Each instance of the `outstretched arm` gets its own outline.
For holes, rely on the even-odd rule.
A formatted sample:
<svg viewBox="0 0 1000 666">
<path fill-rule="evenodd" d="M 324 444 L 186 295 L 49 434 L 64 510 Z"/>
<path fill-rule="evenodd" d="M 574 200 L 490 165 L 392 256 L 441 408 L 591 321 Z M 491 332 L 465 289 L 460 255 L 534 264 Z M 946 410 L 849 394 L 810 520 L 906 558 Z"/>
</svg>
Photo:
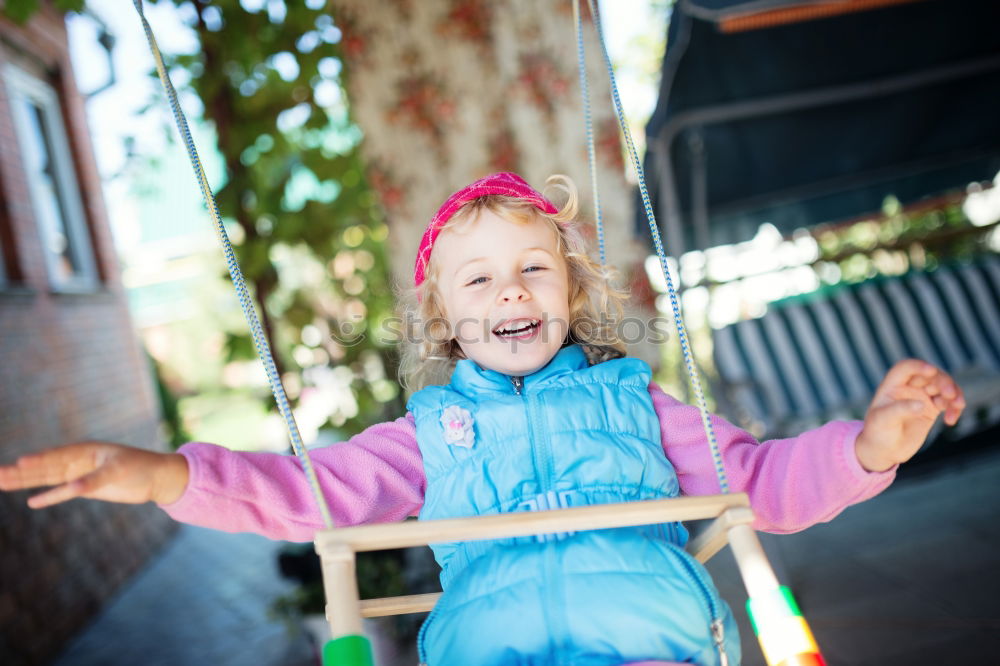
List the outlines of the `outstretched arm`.
<svg viewBox="0 0 1000 666">
<path fill-rule="evenodd" d="M 250 531 L 276 539 L 308 542 L 323 525 L 304 474 L 297 459 L 285 454 L 236 452 L 212 444 L 197 442 L 185 444 L 177 454 L 158 453 L 117 444 L 89 442 L 57 448 L 26 456 L 9 466 L 0 466 L 0 490 L 16 490 L 46 486 L 56 486 L 28 500 L 31 507 L 39 508 L 78 497 L 130 503 L 155 502 L 178 521 L 233 532 Z M 398 520 L 417 513 L 422 505 L 425 481 L 412 416 L 372 426 L 348 441 L 309 451 L 334 522 L 339 526 Z"/>
<path fill-rule="evenodd" d="M 186 491 L 176 503 L 161 506 L 169 515 L 179 521 L 232 532 L 254 532 L 276 539 L 308 542 L 324 525 L 303 471 L 295 456 L 270 453 L 237 453 L 212 444 L 195 442 L 184 445 L 180 450 L 189 463 L 190 479 Z M 310 450 L 311 459 L 336 526 L 395 521 L 418 513 L 422 505 L 425 481 L 412 415 L 375 425 L 344 442 Z"/>
<path fill-rule="evenodd" d="M 754 512 L 754 529 L 783 534 L 799 531 L 817 523 L 830 520 L 850 505 L 873 497 L 889 486 L 895 476 L 895 470 L 873 475 L 862 468 L 854 453 L 854 442 L 861 429 L 860 421 L 836 421 L 792 438 L 758 442 L 750 433 L 713 414 L 711 419 L 731 491 L 748 493 Z M 698 408 L 677 401 L 654 384 L 649 384 L 653 403 L 659 417 L 663 451 L 676 470 L 682 493 L 686 495 L 711 495 L 720 492 L 714 466 Z"/>
<path fill-rule="evenodd" d="M 951 378 L 927 363 L 909 360 L 901 362 L 889 371 L 875 395 L 864 421 L 834 421 L 795 437 L 758 442 L 752 435 L 714 415 L 711 420 L 732 492 L 748 492 L 755 515 L 754 529 L 788 534 L 831 519 L 847 507 L 875 496 L 891 484 L 898 463 L 909 459 L 921 446 L 938 413 L 944 412 L 946 423 L 954 424 L 965 404 L 960 391 Z M 663 450 L 676 469 L 683 494 L 702 495 L 720 492 L 699 411 L 665 394 L 654 382 L 649 387 L 660 422 Z"/>
</svg>

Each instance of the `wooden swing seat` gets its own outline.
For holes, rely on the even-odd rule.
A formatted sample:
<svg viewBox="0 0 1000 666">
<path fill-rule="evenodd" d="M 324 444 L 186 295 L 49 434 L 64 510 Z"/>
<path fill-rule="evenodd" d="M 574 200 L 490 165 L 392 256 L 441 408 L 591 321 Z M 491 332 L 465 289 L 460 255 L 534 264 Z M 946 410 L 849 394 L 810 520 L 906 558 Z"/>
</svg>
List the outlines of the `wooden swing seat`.
<svg viewBox="0 0 1000 666">
<path fill-rule="evenodd" d="M 689 549 L 698 561 L 705 562 L 724 547 L 731 529 L 736 526 L 748 526 L 754 518 L 745 492 L 721 495 L 699 496 L 609 504 L 532 512 L 518 512 L 463 518 L 366 525 L 318 532 L 315 542 L 324 567 L 324 582 L 327 587 L 328 619 L 332 624 L 360 616 L 371 617 L 430 611 L 441 593 L 402 596 L 359 601 L 355 578 L 355 553 L 427 545 L 434 543 L 526 536 L 550 533 L 612 528 L 668 522 L 714 519 L 710 526 L 689 542 Z"/>
</svg>

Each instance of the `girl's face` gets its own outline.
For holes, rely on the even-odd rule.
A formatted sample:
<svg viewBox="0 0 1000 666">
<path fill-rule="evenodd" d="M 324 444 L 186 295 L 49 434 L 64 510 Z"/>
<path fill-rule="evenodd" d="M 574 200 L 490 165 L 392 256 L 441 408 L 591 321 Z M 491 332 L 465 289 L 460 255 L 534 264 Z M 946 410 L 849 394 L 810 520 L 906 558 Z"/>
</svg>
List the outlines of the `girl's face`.
<svg viewBox="0 0 1000 666">
<path fill-rule="evenodd" d="M 476 218 L 443 231 L 434 245 L 434 259 L 438 267 L 437 285 L 451 332 L 467 357 L 483 367 L 512 376 L 526 376 L 545 366 L 561 348 L 569 329 L 569 283 L 566 263 L 558 249 L 556 233 L 544 220 L 534 217 L 527 223 L 512 222 L 488 210 L 482 210 Z"/>
</svg>

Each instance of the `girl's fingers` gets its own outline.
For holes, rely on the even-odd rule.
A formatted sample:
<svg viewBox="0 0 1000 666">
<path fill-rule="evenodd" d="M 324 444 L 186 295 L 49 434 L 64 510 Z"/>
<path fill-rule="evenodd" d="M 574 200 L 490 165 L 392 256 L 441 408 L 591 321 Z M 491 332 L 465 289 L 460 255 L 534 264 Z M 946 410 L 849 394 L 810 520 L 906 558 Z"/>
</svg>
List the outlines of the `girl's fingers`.
<svg viewBox="0 0 1000 666">
<path fill-rule="evenodd" d="M 931 398 L 936 408 L 944 414 L 944 422 L 949 425 L 954 425 L 957 421 L 965 407 L 966 403 L 964 395 L 960 387 L 951 376 L 943 372 L 939 372 L 929 385 L 924 389 Z"/>
<path fill-rule="evenodd" d="M 934 401 L 934 396 L 929 395 L 925 388 L 917 388 L 907 385 L 896 388 L 883 402 L 887 405 L 895 402 L 904 401 L 920 401 L 926 404 Z"/>
<path fill-rule="evenodd" d="M 20 457 L 13 465 L 0 466 L 0 490 L 9 491 L 64 484 L 91 472 L 96 467 L 96 448 L 86 444 L 75 444 Z"/>
<path fill-rule="evenodd" d="M 944 422 L 949 425 L 954 425 L 958 420 L 965 408 L 966 402 L 963 394 L 959 390 L 958 395 L 948 401 L 944 409 Z"/>
<path fill-rule="evenodd" d="M 908 399 L 923 399 L 933 404 L 938 411 L 945 412 L 947 422 L 952 423 L 956 412 L 960 413 L 965 406 L 965 397 L 960 387 L 949 374 L 921 361 L 907 360 L 895 365 L 887 375 L 884 384 L 886 388 L 886 397 L 893 400 Z M 906 373 L 911 373 L 904 383 L 894 385 L 891 383 Z"/>
<path fill-rule="evenodd" d="M 73 481 L 55 487 L 47 491 L 33 496 L 28 499 L 28 506 L 34 509 L 44 508 L 56 504 L 81 496 L 81 494 L 78 489 L 78 481 Z"/>
<path fill-rule="evenodd" d="M 0 490 L 9 491 L 25 488 L 23 476 L 15 466 L 0 466 Z"/>
<path fill-rule="evenodd" d="M 66 483 L 95 469 L 97 448 L 89 444 L 74 444 L 20 457 L 13 465 L 0 466 L 0 490 L 17 490 Z"/>
<path fill-rule="evenodd" d="M 900 385 L 923 380 L 930 381 L 939 371 L 935 366 L 924 361 L 916 359 L 905 359 L 892 366 L 886 374 L 883 380 L 883 384 L 888 385 L 893 384 Z"/>
<path fill-rule="evenodd" d="M 930 395 L 940 395 L 951 400 L 960 394 L 960 389 L 951 377 L 942 372 L 935 377 L 931 378 L 924 388 Z"/>
<path fill-rule="evenodd" d="M 924 389 L 905 387 L 894 392 L 892 399 L 879 407 L 883 418 L 891 416 L 899 418 L 910 418 L 916 416 L 925 416 L 933 419 L 938 413 L 943 413 L 945 422 L 949 425 L 955 425 L 965 406 L 964 398 L 960 395 L 948 398 L 940 394 L 931 395 Z M 933 413 L 927 411 L 931 409 Z"/>
<path fill-rule="evenodd" d="M 49 490 L 29 498 L 28 505 L 32 508 L 41 508 L 64 502 L 79 497 L 84 497 L 100 488 L 109 480 L 111 471 L 110 467 L 101 467 L 79 478 L 57 486 Z"/>
<path fill-rule="evenodd" d="M 23 457 L 13 465 L 0 467 L 0 490 L 17 490 L 57 484 L 66 481 L 65 470 L 61 465 L 57 468 L 40 466 L 36 464 L 26 463 Z"/>
<path fill-rule="evenodd" d="M 941 394 L 950 399 L 960 399 L 964 402 L 964 395 L 960 387 L 950 375 L 942 373 L 939 381 L 941 388 Z"/>
<path fill-rule="evenodd" d="M 960 415 L 960 411 L 953 408 L 950 408 L 945 411 L 943 419 L 946 425 L 952 426 L 956 424 Z"/>
<path fill-rule="evenodd" d="M 952 398 L 962 395 L 961 389 L 950 375 L 932 365 L 917 361 L 924 368 L 918 368 L 905 361 L 898 365 L 908 364 L 902 367 L 917 370 L 909 378 L 906 383 L 911 387 L 924 388 L 932 395 L 943 395 L 948 398 Z"/>
<path fill-rule="evenodd" d="M 887 401 L 884 406 L 902 403 L 919 403 L 923 409 L 931 409 L 936 413 L 943 413 L 945 421 L 948 425 L 954 425 L 965 406 L 964 398 L 960 396 L 947 397 L 942 394 L 931 394 L 925 389 L 918 389 L 906 387 L 894 392 L 891 402 Z"/>
</svg>

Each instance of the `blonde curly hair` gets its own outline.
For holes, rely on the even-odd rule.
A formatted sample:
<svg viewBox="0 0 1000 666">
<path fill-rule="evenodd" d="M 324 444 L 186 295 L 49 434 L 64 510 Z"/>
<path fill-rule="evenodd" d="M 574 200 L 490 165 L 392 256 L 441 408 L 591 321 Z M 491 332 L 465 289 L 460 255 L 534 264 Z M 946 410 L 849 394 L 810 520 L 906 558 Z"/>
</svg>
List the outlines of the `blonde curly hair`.
<svg viewBox="0 0 1000 666">
<path fill-rule="evenodd" d="M 583 233 L 584 223 L 577 218 L 579 201 L 577 189 L 571 179 L 561 174 L 547 178 L 544 190 L 553 188 L 562 192 L 566 200 L 555 214 L 544 213 L 527 200 L 501 195 L 488 195 L 470 201 L 461 208 L 441 227 L 442 231 L 477 219 L 480 211 L 487 210 L 515 223 L 525 224 L 537 219 L 547 222 L 556 234 L 557 246 L 568 268 L 570 328 L 566 343 L 581 343 L 591 364 L 625 356 L 626 350 L 614 323 L 622 319 L 627 292 L 611 285 L 615 272 L 596 263 L 588 253 Z M 466 358 L 456 340 L 449 336 L 449 329 L 437 284 L 438 265 L 432 252 L 427 269 L 426 278 L 419 286 L 399 289 L 398 298 L 403 322 L 425 322 L 421 336 L 403 335 L 398 379 L 407 390 L 414 392 L 430 385 L 447 384 L 457 361 Z"/>
</svg>

